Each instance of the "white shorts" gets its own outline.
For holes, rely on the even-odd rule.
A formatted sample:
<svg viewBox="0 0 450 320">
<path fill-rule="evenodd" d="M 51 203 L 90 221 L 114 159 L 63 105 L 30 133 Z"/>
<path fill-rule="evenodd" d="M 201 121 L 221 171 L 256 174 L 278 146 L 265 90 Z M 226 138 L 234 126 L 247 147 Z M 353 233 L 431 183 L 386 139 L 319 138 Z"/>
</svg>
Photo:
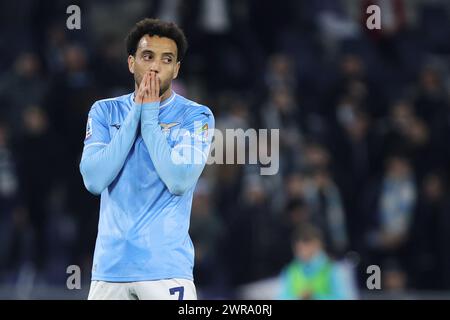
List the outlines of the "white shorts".
<svg viewBox="0 0 450 320">
<path fill-rule="evenodd" d="M 178 279 L 170 279 L 150 281 L 124 282 L 116 282 L 92 281 L 88 297 L 88 300 L 197 300 L 196 289 L 194 283 L 190 280 L 176 278 Z"/>
</svg>

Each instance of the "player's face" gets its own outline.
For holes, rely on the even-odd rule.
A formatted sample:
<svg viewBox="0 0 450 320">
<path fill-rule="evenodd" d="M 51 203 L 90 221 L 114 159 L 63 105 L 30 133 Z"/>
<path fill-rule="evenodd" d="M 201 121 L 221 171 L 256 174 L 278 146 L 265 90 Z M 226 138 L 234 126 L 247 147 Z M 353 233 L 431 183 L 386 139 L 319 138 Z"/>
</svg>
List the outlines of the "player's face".
<svg viewBox="0 0 450 320">
<path fill-rule="evenodd" d="M 128 63 L 130 72 L 134 74 L 135 83 L 138 87 L 145 73 L 149 71 L 152 71 L 156 73 L 160 83 L 160 97 L 171 87 L 171 81 L 177 77 L 180 65 L 180 62 L 177 62 L 177 47 L 174 40 L 164 37 L 144 35 L 139 41 L 135 56 L 128 56 Z"/>
</svg>

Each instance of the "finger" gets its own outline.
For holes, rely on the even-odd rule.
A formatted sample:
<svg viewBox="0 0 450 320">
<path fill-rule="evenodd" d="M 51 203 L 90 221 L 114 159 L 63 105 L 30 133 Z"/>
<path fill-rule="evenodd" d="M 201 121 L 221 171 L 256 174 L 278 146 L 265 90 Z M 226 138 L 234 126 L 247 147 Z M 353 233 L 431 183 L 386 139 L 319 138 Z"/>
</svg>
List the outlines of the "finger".
<svg viewBox="0 0 450 320">
<path fill-rule="evenodd" d="M 151 73 L 149 72 L 147 72 L 146 75 L 145 89 L 148 89 L 150 86 Z"/>
<path fill-rule="evenodd" d="M 139 87 L 139 93 L 140 103 L 143 103 L 143 101 L 145 97 L 145 89 L 148 76 L 147 73 L 144 73 L 144 74 Z"/>
<path fill-rule="evenodd" d="M 154 97 L 155 80 L 155 74 L 153 71 L 150 75 L 150 98 L 153 99 Z"/>
<path fill-rule="evenodd" d="M 159 98 L 159 94 L 160 88 L 159 78 L 155 75 L 155 98 Z"/>
<path fill-rule="evenodd" d="M 145 88 L 145 93 L 146 97 L 149 97 L 151 93 L 151 72 L 146 73 L 148 74 Z"/>
<path fill-rule="evenodd" d="M 152 72 L 150 71 L 147 72 L 147 76 L 146 87 L 149 88 L 150 86 L 151 76 Z"/>
<path fill-rule="evenodd" d="M 145 89 L 146 83 L 148 79 L 148 75 L 149 74 L 145 73 L 142 79 L 138 89 L 138 94 L 137 94 L 139 102 L 142 103 L 145 95 Z"/>
<path fill-rule="evenodd" d="M 144 73 L 144 75 L 141 81 L 139 88 L 142 90 L 144 89 L 148 76 L 148 73 Z"/>
</svg>

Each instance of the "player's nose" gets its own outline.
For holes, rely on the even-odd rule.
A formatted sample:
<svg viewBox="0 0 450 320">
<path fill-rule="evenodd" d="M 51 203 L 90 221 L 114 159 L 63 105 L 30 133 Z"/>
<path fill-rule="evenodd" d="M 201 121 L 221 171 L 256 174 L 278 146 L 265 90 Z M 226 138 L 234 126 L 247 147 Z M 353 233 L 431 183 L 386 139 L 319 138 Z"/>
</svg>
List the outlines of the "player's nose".
<svg viewBox="0 0 450 320">
<path fill-rule="evenodd" d="M 154 61 L 150 64 L 150 68 L 149 71 L 152 72 L 158 73 L 160 70 L 160 63 L 156 61 Z"/>
</svg>

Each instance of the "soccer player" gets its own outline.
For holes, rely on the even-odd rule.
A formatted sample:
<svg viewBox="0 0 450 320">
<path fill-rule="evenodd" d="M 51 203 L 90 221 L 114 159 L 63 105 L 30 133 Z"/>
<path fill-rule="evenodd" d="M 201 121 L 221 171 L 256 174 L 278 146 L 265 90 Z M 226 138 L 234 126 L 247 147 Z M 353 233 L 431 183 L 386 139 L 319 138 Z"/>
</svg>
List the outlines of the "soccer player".
<svg viewBox="0 0 450 320">
<path fill-rule="evenodd" d="M 205 165 L 209 151 L 214 125 L 214 117 L 209 108 L 180 96 L 172 90 L 172 80 L 177 77 L 182 59 L 187 49 L 187 41 L 183 32 L 176 24 L 148 18 L 138 22 L 129 33 L 126 40 L 129 71 L 134 75 L 135 91 L 127 95 L 96 101 L 89 112 L 84 146 L 80 167 L 85 186 L 92 194 L 101 194 L 99 223 L 92 269 L 92 280 L 88 299 L 197 299 L 196 290 L 193 281 L 194 248 L 188 233 L 193 192 L 197 181 Z"/>
</svg>

